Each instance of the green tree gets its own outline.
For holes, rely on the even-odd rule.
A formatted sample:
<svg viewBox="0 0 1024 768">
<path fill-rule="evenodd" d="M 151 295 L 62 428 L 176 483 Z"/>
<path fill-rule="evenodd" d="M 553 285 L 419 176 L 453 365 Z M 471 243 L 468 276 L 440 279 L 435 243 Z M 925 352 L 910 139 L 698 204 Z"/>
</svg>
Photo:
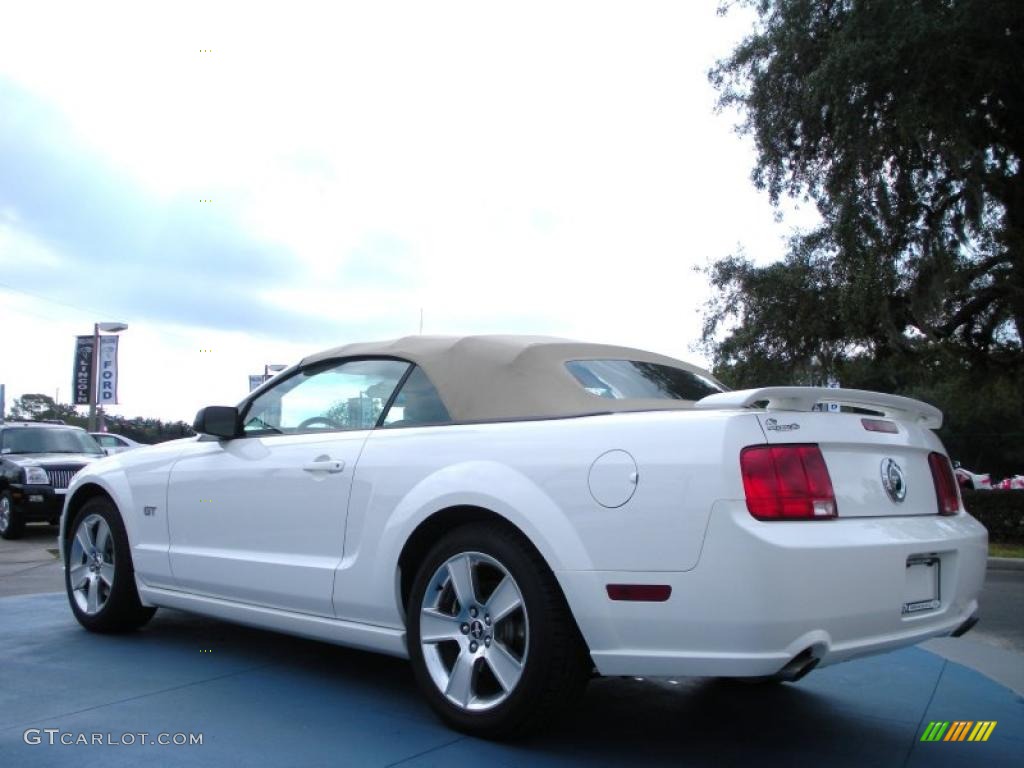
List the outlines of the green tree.
<svg viewBox="0 0 1024 768">
<path fill-rule="evenodd" d="M 45 394 L 30 393 L 14 400 L 10 414 L 10 419 L 35 421 L 42 420 L 58 420 L 81 427 L 85 419 L 79 416 L 74 406 L 56 403 L 54 399 Z"/>
<path fill-rule="evenodd" d="M 1020 355 L 1024 321 L 1024 73 L 1024 2 L 1009 0 L 744 0 L 759 16 L 757 28 L 708 75 L 720 92 L 720 108 L 738 107 L 745 116 L 739 130 L 753 137 L 758 154 L 752 180 L 777 203 L 782 195 L 806 196 L 815 202 L 824 222 L 819 229 L 795 240 L 788 257 L 797 267 L 809 263 L 827 270 L 843 287 L 833 310 L 871 347 L 909 348 L 916 337 L 958 345 L 962 354 L 984 357 L 996 349 Z"/>
<path fill-rule="evenodd" d="M 183 437 L 191 436 L 195 434 L 190 425 L 182 421 L 170 422 L 165 422 L 159 419 L 138 417 L 130 419 L 122 416 L 106 414 L 104 418 L 107 431 L 111 433 L 119 434 L 144 444 L 154 444 Z"/>
<path fill-rule="evenodd" d="M 128 418 L 117 415 L 105 414 L 104 419 L 108 432 L 119 434 L 145 444 L 152 444 L 188 436 L 195 434 L 190 425 L 182 421 L 168 422 L 153 418 Z M 31 393 L 15 399 L 8 417 L 9 419 L 34 421 L 47 420 L 60 420 L 67 424 L 86 428 L 88 420 L 86 416 L 80 414 L 73 405 L 56 403 L 52 398 L 44 394 Z"/>
<path fill-rule="evenodd" d="M 813 201 L 821 217 L 820 227 L 793 235 L 783 262 L 759 267 L 739 254 L 725 258 L 706 269 L 716 294 L 705 310 L 703 339 L 719 376 L 733 384 L 803 383 L 830 375 L 848 383 L 927 396 L 947 411 L 949 424 L 983 433 L 962 450 L 1009 466 L 1007 442 L 1024 443 L 1022 408 L 1024 292 L 1024 4 L 1018 0 L 738 0 L 757 14 L 754 31 L 708 73 L 723 109 L 739 109 L 739 131 L 753 138 L 758 155 L 751 179 L 777 205 L 785 195 Z M 950 443 L 969 432 L 943 434 Z"/>
</svg>

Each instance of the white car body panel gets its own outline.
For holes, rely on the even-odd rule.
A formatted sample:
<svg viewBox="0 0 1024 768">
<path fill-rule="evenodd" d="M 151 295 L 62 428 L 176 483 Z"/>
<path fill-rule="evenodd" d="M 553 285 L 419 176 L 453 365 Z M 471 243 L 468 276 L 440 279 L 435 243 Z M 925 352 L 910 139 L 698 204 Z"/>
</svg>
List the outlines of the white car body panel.
<svg viewBox="0 0 1024 768">
<path fill-rule="evenodd" d="M 853 414 L 725 408 L 626 413 L 545 420 L 240 438 L 232 441 L 189 439 L 120 454 L 91 465 L 74 477 L 67 504 L 93 485 L 110 495 L 125 520 L 143 601 L 397 655 L 406 654 L 397 559 L 416 526 L 440 510 L 469 504 L 503 517 L 527 535 L 555 573 L 600 673 L 635 675 L 770 675 L 809 647 L 824 665 L 951 632 L 974 614 L 985 568 L 987 533 L 967 512 L 939 517 L 926 454 L 943 447 L 918 420 L 900 422 L 898 435 L 867 432 Z M 758 521 L 747 512 L 738 458 L 742 448 L 769 442 L 820 442 L 837 494 L 838 520 Z M 934 610 L 902 616 L 909 556 L 936 557 L 941 569 L 939 604 Z M 608 599 L 607 583 L 670 584 L 673 594 L 666 602 L 619 602 Z M 894 456 L 907 470 L 908 499 L 897 507 L 880 488 L 879 461 Z M 345 463 L 342 472 L 321 475 L 300 469 L 322 455 Z M 619 486 L 626 501 L 615 507 L 598 501 Z M 799 429 L 767 430 L 769 417 Z M 594 464 L 611 450 L 617 461 Z M 636 462 L 635 480 L 624 455 Z"/>
<path fill-rule="evenodd" d="M 586 607 L 575 614 L 602 674 L 761 676 L 773 674 L 801 651 L 814 645 L 821 666 L 951 633 L 978 610 L 976 598 L 983 580 L 988 538 L 983 527 L 966 514 L 949 517 L 897 517 L 883 520 L 862 518 L 811 523 L 761 523 L 750 516 L 743 501 L 719 501 L 714 507 L 699 566 L 682 574 L 557 573 L 571 604 Z M 906 560 L 912 555 L 936 553 L 942 560 L 941 607 L 926 614 L 901 616 Z M 674 591 L 667 604 L 584 600 L 605 584 L 627 580 L 643 583 L 670 583 Z"/>
<path fill-rule="evenodd" d="M 355 431 L 324 434 L 281 435 L 224 441 L 209 439 L 198 441 L 178 456 L 169 473 L 166 508 L 169 533 L 171 570 L 176 588 L 193 593 L 323 616 L 333 616 L 332 595 L 333 575 L 341 560 L 346 509 L 353 472 L 368 431 Z"/>
<path fill-rule="evenodd" d="M 335 582 L 335 609 L 342 618 L 370 617 L 374 623 L 402 627 L 402 618 L 394 601 L 394 565 L 405 541 L 419 523 L 438 510 L 459 505 L 479 506 L 502 515 L 527 535 L 554 570 L 684 571 L 696 566 L 710 510 L 702 500 L 727 480 L 727 473 L 715 458 L 726 440 L 757 442 L 763 439 L 754 419 L 730 419 L 722 415 L 679 411 L 467 426 L 450 426 L 376 431 L 366 442 L 358 469 L 348 516 L 344 561 Z M 611 510 L 599 504 L 588 491 L 588 471 L 596 458 L 610 449 L 626 450 L 637 459 L 640 478 L 634 495 L 625 506 Z M 742 494 L 738 473 L 734 473 L 732 492 Z M 694 437 L 684 445 L 678 438 L 683 432 Z M 430 439 L 430 452 L 422 451 L 422 441 Z"/>
</svg>

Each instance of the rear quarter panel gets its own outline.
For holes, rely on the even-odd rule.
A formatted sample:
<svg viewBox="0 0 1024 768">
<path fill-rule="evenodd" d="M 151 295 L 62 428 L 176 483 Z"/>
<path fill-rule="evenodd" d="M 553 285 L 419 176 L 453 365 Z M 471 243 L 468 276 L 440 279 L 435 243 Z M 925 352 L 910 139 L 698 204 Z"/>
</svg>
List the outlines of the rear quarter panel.
<svg viewBox="0 0 1024 768">
<path fill-rule="evenodd" d="M 477 505 L 505 517 L 529 537 L 553 570 L 686 571 L 696 566 L 712 506 L 718 498 L 743 498 L 737 459 L 742 446 L 764 442 L 763 432 L 752 414 L 687 411 L 632 413 L 542 421 L 379 430 L 369 437 L 357 466 L 349 508 L 344 557 L 335 579 L 335 608 L 338 616 L 398 627 L 402 621 L 396 594 L 397 561 L 404 543 L 421 522 L 439 510 L 458 505 Z M 636 461 L 638 480 L 633 496 L 623 505 L 612 509 L 597 503 L 589 488 L 590 470 L 596 459 L 612 449 L 628 452 Z"/>
</svg>

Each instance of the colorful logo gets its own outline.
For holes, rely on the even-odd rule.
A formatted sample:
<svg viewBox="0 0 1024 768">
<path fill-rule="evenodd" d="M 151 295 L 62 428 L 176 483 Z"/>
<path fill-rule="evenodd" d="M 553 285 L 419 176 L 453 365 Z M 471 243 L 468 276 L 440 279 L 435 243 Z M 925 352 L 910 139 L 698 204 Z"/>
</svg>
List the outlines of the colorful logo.
<svg viewBox="0 0 1024 768">
<path fill-rule="evenodd" d="M 932 721 L 925 730 L 921 737 L 920 741 L 960 741 L 987 741 L 995 728 L 997 721 Z"/>
</svg>

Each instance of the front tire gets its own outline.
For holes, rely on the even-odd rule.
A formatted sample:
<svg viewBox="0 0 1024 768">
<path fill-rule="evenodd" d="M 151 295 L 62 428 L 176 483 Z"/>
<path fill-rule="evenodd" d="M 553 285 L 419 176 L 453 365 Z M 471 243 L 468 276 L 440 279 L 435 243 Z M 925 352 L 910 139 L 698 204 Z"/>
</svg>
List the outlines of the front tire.
<svg viewBox="0 0 1024 768">
<path fill-rule="evenodd" d="M 486 739 L 519 736 L 546 727 L 570 710 L 587 683 L 593 665 L 564 598 L 548 565 L 521 534 L 502 525 L 475 523 L 458 528 L 435 545 L 419 567 L 411 592 L 408 607 L 409 650 L 416 681 L 433 709 L 450 727 Z"/>
<path fill-rule="evenodd" d="M 128 539 L 121 517 L 114 504 L 107 497 L 94 497 L 86 502 L 75 516 L 70 529 L 72 533 L 65 548 L 65 586 L 71 608 L 78 622 L 88 630 L 103 633 L 127 632 L 143 626 L 153 615 L 156 609 L 142 605 L 137 592 Z"/>
<path fill-rule="evenodd" d="M 0 537 L 9 540 L 20 538 L 23 534 L 25 522 L 19 513 L 15 510 L 12 497 L 9 491 L 0 492 Z"/>
</svg>

